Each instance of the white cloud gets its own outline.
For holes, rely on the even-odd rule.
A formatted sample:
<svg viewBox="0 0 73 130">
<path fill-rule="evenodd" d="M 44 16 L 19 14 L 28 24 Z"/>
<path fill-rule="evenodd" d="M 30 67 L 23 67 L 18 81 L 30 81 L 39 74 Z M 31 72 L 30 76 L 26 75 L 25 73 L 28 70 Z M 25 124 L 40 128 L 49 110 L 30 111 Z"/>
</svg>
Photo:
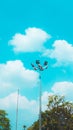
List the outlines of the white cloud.
<svg viewBox="0 0 73 130">
<path fill-rule="evenodd" d="M 17 89 L 18 88 L 23 90 L 25 87 L 32 87 L 36 86 L 36 85 L 38 82 L 39 77 L 38 73 L 33 71 L 34 70 L 29 70 L 24 67 L 22 62 L 19 60 L 15 60 L 17 61 L 9 61 L 5 64 L 0 64 L 0 96 L 6 96 L 4 95 L 8 94 L 13 91 L 16 91 Z"/>
<path fill-rule="evenodd" d="M 54 94 L 47 91 L 45 91 L 44 93 L 43 91 L 42 98 L 42 111 L 43 111 L 47 110 L 48 98 L 51 94 L 52 95 Z"/>
<path fill-rule="evenodd" d="M 73 100 L 73 82 L 69 82 L 66 81 L 62 82 L 57 82 L 53 85 L 52 90 L 54 94 L 58 94 L 63 95 L 67 98 L 65 99 L 69 99 L 70 101 Z"/>
<path fill-rule="evenodd" d="M 0 99 L 0 109 L 6 110 L 6 113 L 7 111 L 9 118 L 10 116 L 10 120 L 12 125 L 12 129 L 15 129 L 16 123 L 16 119 L 17 117 L 15 116 L 18 116 L 18 125 L 22 127 L 25 121 L 26 123 L 27 125 L 28 123 L 28 119 L 30 123 L 28 124 L 30 124 L 35 121 L 38 117 L 38 105 L 36 101 L 34 100 L 30 100 L 24 96 L 23 96 L 19 94 L 19 96 L 18 100 L 19 98 L 18 103 L 18 114 L 17 111 L 17 96 L 18 98 L 17 92 L 13 92 L 15 93 L 12 93 L 6 97 Z"/>
<path fill-rule="evenodd" d="M 30 112 L 35 114 L 39 113 L 39 97 L 37 97 L 37 100 L 32 100 L 34 99 L 31 100 L 24 96 L 22 96 L 19 92 L 19 96 L 17 92 L 13 92 L 15 93 L 12 93 L 7 96 L 3 98 L 0 98 L 0 110 L 1 108 L 4 109 L 12 109 L 10 110 L 15 109 L 17 108 L 17 98 L 18 100 L 18 108 L 23 110 L 25 109 L 26 110 L 30 111 Z M 47 106 L 46 106 L 48 102 L 48 96 L 52 94 L 50 93 L 49 93 L 46 91 L 42 93 L 42 98 L 41 96 L 42 102 L 42 109 L 43 111 L 47 109 Z"/>
<path fill-rule="evenodd" d="M 0 99 L 0 110 L 1 108 L 4 109 L 11 109 L 9 110 L 16 109 L 17 107 L 17 101 L 18 99 L 18 109 L 23 109 L 24 110 L 25 109 L 35 113 L 37 112 L 37 102 L 34 100 L 28 100 L 25 96 L 21 96 L 19 93 L 19 97 L 17 92 L 15 92 L 13 93 L 9 94 L 8 96 Z"/>
<path fill-rule="evenodd" d="M 64 40 L 56 40 L 53 45 L 53 47 L 52 45 L 53 49 L 47 49 L 43 55 L 51 58 L 52 59 L 56 59 L 56 64 L 54 65 L 66 65 L 72 63 L 73 63 L 73 46 L 66 41 Z"/>
<path fill-rule="evenodd" d="M 51 89 L 52 91 L 53 92 L 44 91 L 42 94 L 42 98 L 41 96 L 42 102 L 42 111 L 45 111 L 47 108 L 49 94 L 50 95 L 56 94 L 63 95 L 67 98 L 65 99 L 67 99 L 71 101 L 73 98 L 73 93 L 72 95 L 73 91 L 73 82 L 69 82 L 66 81 L 62 82 L 57 82 L 53 85 Z M 19 109 L 25 110 L 23 109 L 30 111 L 31 113 L 38 114 L 39 110 L 39 97 L 37 97 L 37 100 L 31 99 L 33 100 L 28 99 L 27 97 L 23 96 L 20 94 L 19 95 L 19 99 L 18 97 L 19 101 Z M 12 93 L 5 97 L 0 99 L 0 108 L 3 107 L 1 108 L 14 109 L 16 108 L 17 100 L 17 92 L 13 92 L 15 93 Z"/>
<path fill-rule="evenodd" d="M 12 40 L 8 41 L 10 42 L 8 43 L 14 47 L 14 51 L 17 52 L 39 52 L 43 50 L 44 48 L 45 50 L 44 45 L 44 44 L 51 36 L 47 33 L 41 29 L 39 28 L 34 28 L 36 27 L 32 28 L 29 28 L 25 30 L 25 34 L 22 34 L 18 33 L 14 35 L 16 36 L 13 36 Z"/>
<path fill-rule="evenodd" d="M 18 102 L 18 124 L 20 124 L 21 128 L 22 128 L 24 121 L 27 125 L 28 123 L 28 119 L 30 123 L 28 124 L 31 124 L 36 120 L 39 118 L 39 100 L 38 100 L 39 98 L 37 97 L 37 100 L 33 100 L 33 99 L 31 100 L 24 96 L 22 96 L 19 92 L 19 96 L 18 96 L 17 92 L 15 92 L 8 95 L 9 96 L 0 99 L 0 109 L 2 109 L 6 110 L 6 113 L 7 111 L 10 118 L 11 122 L 13 128 L 11 129 L 15 129 L 16 123 L 16 116 L 17 104 L 17 97 L 19 97 L 18 99 L 19 99 Z M 42 95 L 42 105 L 43 103 L 42 108 L 43 112 L 46 108 L 47 102 L 46 100 L 48 99 L 46 99 L 48 95 L 48 92 L 44 92 Z"/>
</svg>

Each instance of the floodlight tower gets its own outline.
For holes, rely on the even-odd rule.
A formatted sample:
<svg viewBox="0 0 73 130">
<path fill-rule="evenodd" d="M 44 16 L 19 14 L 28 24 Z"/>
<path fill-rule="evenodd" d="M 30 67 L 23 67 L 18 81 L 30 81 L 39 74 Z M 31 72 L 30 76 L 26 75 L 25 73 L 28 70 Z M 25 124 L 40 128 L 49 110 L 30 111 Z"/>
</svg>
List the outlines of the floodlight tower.
<svg viewBox="0 0 73 130">
<path fill-rule="evenodd" d="M 43 71 L 48 68 L 48 62 L 46 60 L 43 65 L 40 64 L 40 60 L 36 60 L 36 64 L 35 66 L 32 62 L 31 65 L 33 68 L 35 70 L 39 72 L 40 85 L 39 88 L 39 130 L 41 130 L 42 125 L 41 114 L 41 98 L 42 92 L 41 87 L 42 89 L 41 82 L 41 71 Z"/>
</svg>

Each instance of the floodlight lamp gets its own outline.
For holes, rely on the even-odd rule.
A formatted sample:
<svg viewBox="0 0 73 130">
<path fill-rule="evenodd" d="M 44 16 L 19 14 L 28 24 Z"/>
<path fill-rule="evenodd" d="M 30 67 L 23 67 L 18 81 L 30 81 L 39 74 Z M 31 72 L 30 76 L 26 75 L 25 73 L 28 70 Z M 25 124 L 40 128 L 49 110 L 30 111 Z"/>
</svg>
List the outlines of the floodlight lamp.
<svg viewBox="0 0 73 130">
<path fill-rule="evenodd" d="M 48 65 L 48 62 L 46 60 L 44 63 L 44 66 Z"/>
<path fill-rule="evenodd" d="M 36 60 L 36 64 L 40 64 L 40 60 Z"/>
<path fill-rule="evenodd" d="M 41 66 L 39 66 L 39 70 L 42 71 L 45 69 Z"/>
<path fill-rule="evenodd" d="M 30 64 L 32 65 L 30 66 L 35 67 L 33 63 Z"/>
<path fill-rule="evenodd" d="M 45 66 L 45 69 L 49 68 L 48 67 L 48 66 L 49 65 Z"/>
<path fill-rule="evenodd" d="M 37 70 L 37 67 L 34 67 L 34 70 Z"/>
</svg>

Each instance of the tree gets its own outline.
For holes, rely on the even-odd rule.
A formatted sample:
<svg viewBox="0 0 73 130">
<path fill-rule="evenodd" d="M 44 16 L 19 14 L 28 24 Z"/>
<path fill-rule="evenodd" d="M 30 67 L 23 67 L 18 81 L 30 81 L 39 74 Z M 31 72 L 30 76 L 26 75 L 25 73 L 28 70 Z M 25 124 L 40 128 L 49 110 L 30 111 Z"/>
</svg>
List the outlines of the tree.
<svg viewBox="0 0 73 130">
<path fill-rule="evenodd" d="M 28 130 L 39 130 L 39 121 L 35 121 L 37 122 L 34 122 L 32 126 L 27 129 Z"/>
<path fill-rule="evenodd" d="M 44 112 L 42 112 L 42 125 L 44 125 L 46 130 L 73 130 L 73 103 L 72 103 L 65 101 L 65 97 L 64 96 L 52 95 L 53 96 L 49 96 L 48 100 L 48 104 L 47 107 L 48 107 L 46 111 Z M 38 130 L 38 128 L 39 122 L 37 121 L 27 130 Z"/>
<path fill-rule="evenodd" d="M 0 110 L 0 130 L 10 130 L 10 121 L 7 116 L 7 112 L 6 114 L 5 110 Z"/>
<path fill-rule="evenodd" d="M 56 130 L 54 129 L 59 130 L 57 129 L 62 130 L 64 130 L 62 129 L 67 130 L 73 130 L 73 103 L 72 103 L 65 101 L 65 100 L 64 96 L 60 96 L 54 95 L 49 97 L 48 106 L 47 104 L 48 108 L 48 111 L 45 112 L 47 117 L 47 127 L 48 127 L 52 130 Z"/>
</svg>

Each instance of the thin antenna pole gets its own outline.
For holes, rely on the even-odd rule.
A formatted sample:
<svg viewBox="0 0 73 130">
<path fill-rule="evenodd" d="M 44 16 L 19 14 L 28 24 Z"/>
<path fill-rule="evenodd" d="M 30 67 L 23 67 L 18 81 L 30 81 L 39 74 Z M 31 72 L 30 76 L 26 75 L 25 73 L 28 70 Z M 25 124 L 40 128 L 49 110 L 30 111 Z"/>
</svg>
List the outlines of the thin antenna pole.
<svg viewBox="0 0 73 130">
<path fill-rule="evenodd" d="M 18 109 L 19 97 L 19 90 L 18 88 L 17 95 L 17 102 L 16 106 L 17 104 L 16 109 L 16 130 L 17 130 L 18 126 Z"/>
</svg>

